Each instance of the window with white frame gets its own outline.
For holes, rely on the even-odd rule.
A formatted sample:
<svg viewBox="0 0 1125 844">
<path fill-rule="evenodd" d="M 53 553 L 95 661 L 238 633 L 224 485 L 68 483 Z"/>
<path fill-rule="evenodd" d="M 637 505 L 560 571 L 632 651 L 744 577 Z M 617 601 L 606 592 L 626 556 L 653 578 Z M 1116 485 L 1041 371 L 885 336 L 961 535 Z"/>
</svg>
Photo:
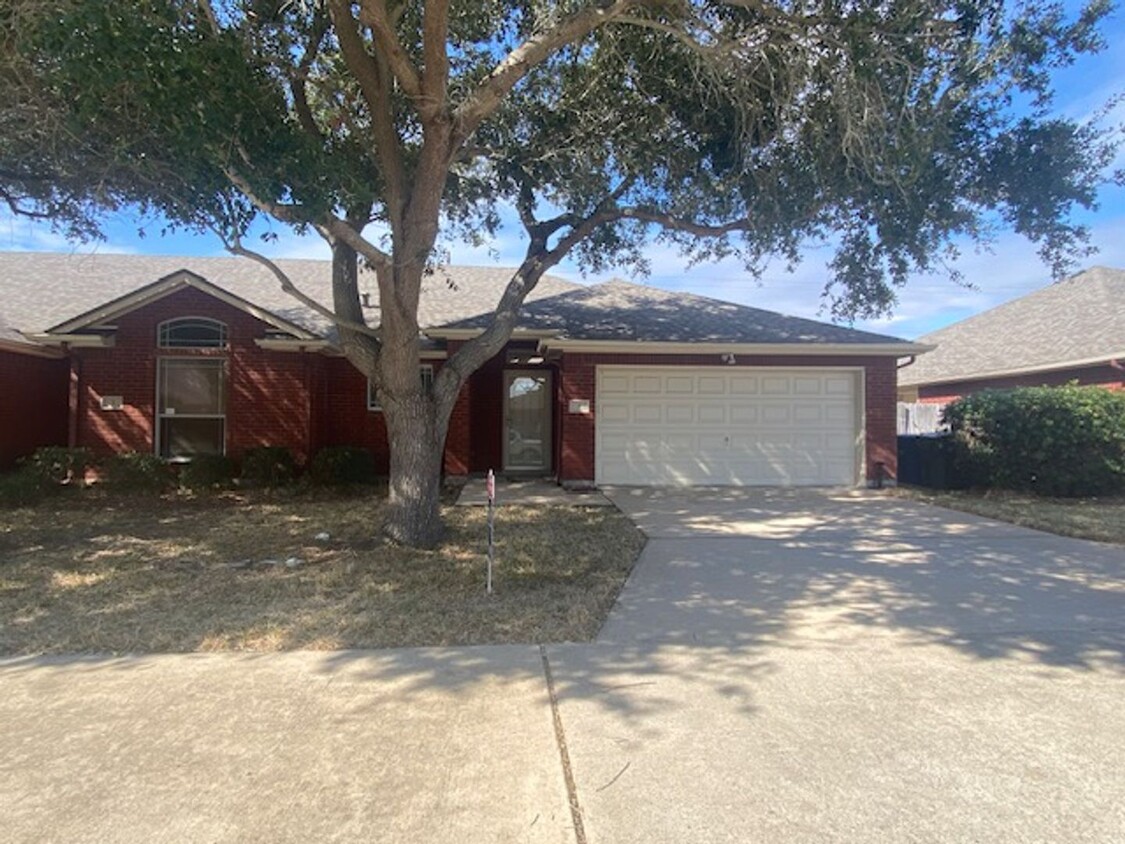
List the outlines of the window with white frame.
<svg viewBox="0 0 1125 844">
<path fill-rule="evenodd" d="M 203 317 L 183 317 L 162 322 L 158 328 L 158 347 L 168 349 L 185 348 L 225 348 L 227 344 L 227 329 L 225 324 L 219 321 Z"/>
<path fill-rule="evenodd" d="M 368 378 L 367 387 L 367 407 L 369 411 L 382 412 L 382 406 L 378 399 L 377 391 L 373 383 Z M 428 390 L 432 388 L 434 376 L 433 366 L 428 364 L 424 364 L 419 367 L 419 372 L 420 380 L 424 390 Z"/>
<path fill-rule="evenodd" d="M 157 454 L 168 459 L 189 459 L 195 455 L 224 454 L 225 445 L 226 361 L 222 359 L 197 357 L 159 358 L 157 376 Z"/>
</svg>

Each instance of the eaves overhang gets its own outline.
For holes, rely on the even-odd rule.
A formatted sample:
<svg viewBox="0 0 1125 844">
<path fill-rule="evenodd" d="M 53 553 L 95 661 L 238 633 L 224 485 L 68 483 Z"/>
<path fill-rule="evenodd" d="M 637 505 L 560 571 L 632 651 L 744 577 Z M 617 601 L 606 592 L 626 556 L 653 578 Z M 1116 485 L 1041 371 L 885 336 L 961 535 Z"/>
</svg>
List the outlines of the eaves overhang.
<svg viewBox="0 0 1125 844">
<path fill-rule="evenodd" d="M 546 339 L 540 342 L 541 350 L 580 353 L 680 355 L 689 354 L 724 354 L 808 356 L 859 356 L 902 357 L 921 354 L 933 350 L 936 346 L 914 343 L 800 343 L 676 342 L 562 339 Z"/>
</svg>

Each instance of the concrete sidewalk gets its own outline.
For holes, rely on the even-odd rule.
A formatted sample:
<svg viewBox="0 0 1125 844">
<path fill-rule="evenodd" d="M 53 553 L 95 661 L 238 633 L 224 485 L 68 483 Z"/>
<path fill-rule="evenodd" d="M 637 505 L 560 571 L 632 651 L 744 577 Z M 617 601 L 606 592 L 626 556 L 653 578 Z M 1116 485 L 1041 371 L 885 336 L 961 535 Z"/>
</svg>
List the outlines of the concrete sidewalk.
<svg viewBox="0 0 1125 844">
<path fill-rule="evenodd" d="M 539 648 L 532 647 L 481 648 L 259 655 L 209 654 L 90 659 L 8 659 L 0 661 L 0 824 L 5 842 L 326 842 L 574 842 L 574 835 Z"/>
</svg>

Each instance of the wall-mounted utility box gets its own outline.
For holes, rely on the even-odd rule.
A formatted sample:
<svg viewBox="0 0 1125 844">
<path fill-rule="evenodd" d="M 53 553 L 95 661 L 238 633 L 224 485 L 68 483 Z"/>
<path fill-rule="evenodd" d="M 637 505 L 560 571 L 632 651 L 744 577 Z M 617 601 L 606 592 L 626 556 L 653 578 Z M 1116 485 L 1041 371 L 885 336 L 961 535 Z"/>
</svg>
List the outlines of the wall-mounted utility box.
<svg viewBox="0 0 1125 844">
<path fill-rule="evenodd" d="M 590 400 L 582 399 L 571 399 L 568 404 L 568 412 L 571 414 L 579 414 L 588 415 L 591 411 L 591 405 Z"/>
</svg>

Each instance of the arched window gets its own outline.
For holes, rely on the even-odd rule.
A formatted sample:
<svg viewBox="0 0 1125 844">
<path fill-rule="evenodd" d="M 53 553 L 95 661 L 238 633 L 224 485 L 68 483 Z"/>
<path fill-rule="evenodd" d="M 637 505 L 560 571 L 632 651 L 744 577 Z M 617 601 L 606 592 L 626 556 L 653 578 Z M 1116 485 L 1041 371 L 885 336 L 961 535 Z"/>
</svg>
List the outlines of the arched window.
<svg viewBox="0 0 1125 844">
<path fill-rule="evenodd" d="M 183 317 L 162 322 L 158 329 L 158 347 L 171 349 L 178 348 L 224 348 L 227 342 L 227 329 L 224 323 L 204 317 Z"/>
</svg>

